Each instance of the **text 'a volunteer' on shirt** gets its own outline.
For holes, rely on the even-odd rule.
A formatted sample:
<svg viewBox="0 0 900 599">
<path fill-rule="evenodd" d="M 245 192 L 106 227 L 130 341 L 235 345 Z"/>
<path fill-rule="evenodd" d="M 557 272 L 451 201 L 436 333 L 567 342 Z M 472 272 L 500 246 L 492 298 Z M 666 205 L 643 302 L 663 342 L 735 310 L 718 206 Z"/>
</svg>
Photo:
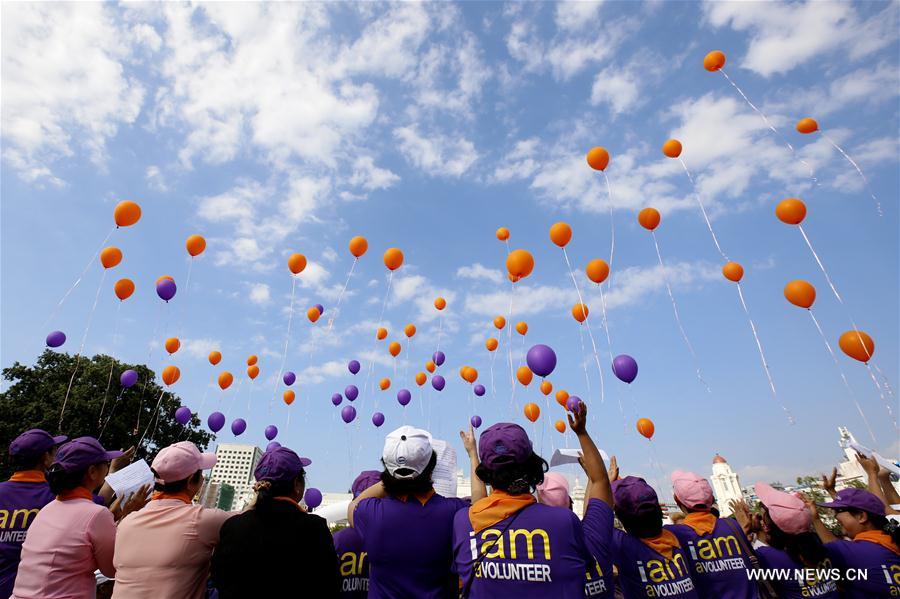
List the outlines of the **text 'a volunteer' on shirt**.
<svg viewBox="0 0 900 599">
<path fill-rule="evenodd" d="M 334 534 L 334 542 L 340 566 L 341 584 L 341 599 L 367 599 L 368 593 L 369 565 L 362 538 L 357 530 L 352 527 L 347 527 Z M 360 473 L 352 483 L 351 492 L 354 498 L 359 497 L 366 489 L 380 482 L 380 471 L 368 470 Z"/>
<path fill-rule="evenodd" d="M 531 442 L 523 428 L 514 423 L 498 423 L 485 430 L 480 437 L 480 463 L 476 477 L 493 488 L 489 496 L 473 503 L 470 509 L 457 513 L 454 524 L 453 543 L 456 570 L 462 579 L 464 597 L 481 598 L 507 597 L 530 598 L 584 598 L 585 571 L 591 558 L 586 546 L 581 525 L 572 510 L 538 504 L 532 493 L 543 480 L 548 464 L 533 451 Z"/>
</svg>

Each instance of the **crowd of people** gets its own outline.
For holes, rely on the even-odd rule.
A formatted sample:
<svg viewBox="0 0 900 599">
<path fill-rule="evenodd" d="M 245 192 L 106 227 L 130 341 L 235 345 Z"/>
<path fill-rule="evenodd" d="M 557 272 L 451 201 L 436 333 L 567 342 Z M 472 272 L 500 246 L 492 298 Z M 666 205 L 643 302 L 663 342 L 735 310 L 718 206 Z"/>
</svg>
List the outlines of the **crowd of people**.
<svg viewBox="0 0 900 599">
<path fill-rule="evenodd" d="M 471 465 L 471 497 L 462 499 L 436 493 L 431 479 L 438 459 L 429 432 L 405 425 L 387 435 L 381 457 L 383 471 L 363 471 L 353 482 L 346 527 L 332 534 L 325 520 L 302 506 L 308 462 L 286 446 L 267 449 L 254 470 L 256 499 L 242 512 L 226 512 L 193 503 L 217 457 L 183 441 L 161 449 L 151 464 L 155 484 L 122 499 L 104 482 L 108 473 L 130 461 L 132 452 L 109 451 L 91 436 L 70 440 L 35 429 L 24 432 L 8 447 L 15 474 L 0 485 L 0 599 L 45 599 L 109 597 L 116 599 L 173 599 L 285 597 L 404 598 L 696 598 L 856 598 L 900 596 L 900 532 L 891 516 L 900 499 L 874 460 L 859 456 L 869 478 L 867 489 L 834 489 L 833 478 L 823 482 L 833 501 L 817 503 L 757 482 L 757 505 L 732 502 L 733 517 L 721 517 L 710 484 L 701 476 L 676 469 L 671 476 L 673 497 L 684 516 L 667 525 L 656 491 L 640 476 L 621 476 L 614 457 L 607 466 L 586 428 L 587 407 L 581 404 L 567 418 L 579 442 L 587 481 L 582 515 L 575 515 L 567 481 L 536 454 L 525 429 L 514 423 L 497 423 L 485 429 L 477 440 L 472 429 L 460 433 Z M 819 517 L 821 509 L 832 510 L 841 528 L 839 538 Z"/>
</svg>

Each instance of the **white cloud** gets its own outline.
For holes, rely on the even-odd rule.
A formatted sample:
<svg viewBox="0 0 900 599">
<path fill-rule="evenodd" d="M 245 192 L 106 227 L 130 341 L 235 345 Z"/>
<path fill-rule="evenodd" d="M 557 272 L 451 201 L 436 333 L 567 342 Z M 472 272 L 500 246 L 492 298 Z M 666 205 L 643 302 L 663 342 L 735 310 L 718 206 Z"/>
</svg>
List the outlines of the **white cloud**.
<svg viewBox="0 0 900 599">
<path fill-rule="evenodd" d="M 155 165 L 147 166 L 145 173 L 145 178 L 149 187 L 160 192 L 167 192 L 168 190 L 165 180 L 159 167 Z"/>
<path fill-rule="evenodd" d="M 634 108 L 639 92 L 639 77 L 634 73 L 617 68 L 609 67 L 599 73 L 595 78 L 591 93 L 591 104 L 595 106 L 604 103 L 609 105 L 613 114 L 618 115 Z"/>
<path fill-rule="evenodd" d="M 556 4 L 555 21 L 557 27 L 562 30 L 571 31 L 576 31 L 594 25 L 603 1 L 579 0 L 566 0 Z"/>
<path fill-rule="evenodd" d="M 469 266 L 465 266 L 457 268 L 456 276 L 460 278 L 470 279 L 478 281 L 485 281 L 497 284 L 502 283 L 504 279 L 503 273 L 498 270 L 488 268 L 479 263 L 476 263 Z"/>
<path fill-rule="evenodd" d="M 264 283 L 256 283 L 251 286 L 249 297 L 250 301 L 258 305 L 264 305 L 270 302 L 270 289 L 268 285 Z"/>
<path fill-rule="evenodd" d="M 182 345 L 181 350 L 192 357 L 207 359 L 210 352 L 214 350 L 220 350 L 222 346 L 221 342 L 217 339 L 205 338 L 198 338 L 196 339 L 182 339 Z"/>
<path fill-rule="evenodd" d="M 400 144 L 399 148 L 409 162 L 430 175 L 437 175 L 459 177 L 467 171 L 477 159 L 478 155 L 472 142 L 462 137 L 454 138 L 435 132 L 422 135 L 415 124 L 394 129 L 394 136 Z"/>
<path fill-rule="evenodd" d="M 540 141 L 536 136 L 525 140 L 518 141 L 511 152 L 503 158 L 495 169 L 491 178 L 492 182 L 503 182 L 515 179 L 526 178 L 532 175 L 539 165 L 536 158 L 540 145 Z"/>
<path fill-rule="evenodd" d="M 317 385 L 329 379 L 344 378 L 348 375 L 347 366 L 347 362 L 335 360 L 331 360 L 324 363 L 306 367 L 297 374 L 299 384 L 312 385 Z"/>
<path fill-rule="evenodd" d="M 375 165 L 373 157 L 367 156 L 363 156 L 356 158 L 353 162 L 353 173 L 350 179 L 350 183 L 355 186 L 368 190 L 386 189 L 392 186 L 400 180 L 399 176 L 387 169 L 380 168 Z"/>
<path fill-rule="evenodd" d="M 391 6 L 388 12 L 368 24 L 358 39 L 342 53 L 338 67 L 351 72 L 373 73 L 384 76 L 399 77 L 407 74 L 415 66 L 417 51 L 427 38 L 431 24 L 426 5 L 419 3 L 399 3 Z"/>
</svg>

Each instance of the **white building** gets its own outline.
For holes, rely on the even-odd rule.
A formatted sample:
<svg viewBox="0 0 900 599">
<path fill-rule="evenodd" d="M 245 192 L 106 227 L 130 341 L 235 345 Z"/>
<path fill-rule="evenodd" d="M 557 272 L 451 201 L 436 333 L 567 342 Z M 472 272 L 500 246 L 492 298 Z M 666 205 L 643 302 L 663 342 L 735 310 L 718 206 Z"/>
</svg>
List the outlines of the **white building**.
<svg viewBox="0 0 900 599">
<path fill-rule="evenodd" d="M 727 517 L 731 515 L 732 511 L 729 504 L 733 500 L 742 500 L 744 497 L 738 476 L 732 469 L 725 459 L 717 453 L 713 458 L 712 467 L 712 475 L 710 478 L 715 498 L 722 517 Z"/>
<path fill-rule="evenodd" d="M 234 488 L 234 497 L 229 510 L 241 510 L 254 498 L 253 485 L 255 481 L 253 473 L 263 453 L 257 446 L 240 444 L 219 444 L 216 450 L 217 461 L 211 472 L 210 479 L 212 483 L 228 484 Z"/>
</svg>

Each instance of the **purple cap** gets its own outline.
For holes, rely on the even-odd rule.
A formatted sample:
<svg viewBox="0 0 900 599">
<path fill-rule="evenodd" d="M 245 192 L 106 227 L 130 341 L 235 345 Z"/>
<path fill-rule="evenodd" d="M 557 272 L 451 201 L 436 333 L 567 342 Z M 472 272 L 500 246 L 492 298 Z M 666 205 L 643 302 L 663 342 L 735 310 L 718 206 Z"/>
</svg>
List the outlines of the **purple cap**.
<svg viewBox="0 0 900 599">
<path fill-rule="evenodd" d="M 108 451 L 100 444 L 98 440 L 92 437 L 85 436 L 77 438 L 61 446 L 56 455 L 53 466 L 60 466 L 65 472 L 75 472 L 86 469 L 90 466 L 115 459 L 123 455 L 122 451 Z"/>
<path fill-rule="evenodd" d="M 533 453 L 532 443 L 524 429 L 516 423 L 498 423 L 489 427 L 481 434 L 479 442 L 480 446 L 479 450 L 481 462 L 487 468 L 492 470 L 505 465 L 524 463 Z"/>
<path fill-rule="evenodd" d="M 354 498 L 358 497 L 363 492 L 370 487 L 380 482 L 381 473 L 379 471 L 371 470 L 367 470 L 361 472 L 352 483 L 351 491 Z"/>
<path fill-rule="evenodd" d="M 63 435 L 57 436 L 53 436 L 41 429 L 31 429 L 16 437 L 9 446 L 9 456 L 33 457 L 37 457 L 55 447 L 66 441 L 68 437 Z"/>
<path fill-rule="evenodd" d="M 629 516 L 638 516 L 649 513 L 659 508 L 659 501 L 655 490 L 642 478 L 631 476 L 627 476 L 622 479 L 615 481 L 613 489 L 615 505 L 617 512 Z"/>
<path fill-rule="evenodd" d="M 837 495 L 831 503 L 817 503 L 818 506 L 833 509 L 851 509 L 863 511 L 874 515 L 883 516 L 886 514 L 884 506 L 881 500 L 875 495 L 867 490 L 854 488 L 846 488 L 837 492 Z"/>
<path fill-rule="evenodd" d="M 304 466 L 302 459 L 292 450 L 282 446 L 266 452 L 260 460 L 254 472 L 254 476 L 257 481 L 286 482 L 296 479 L 303 471 Z"/>
</svg>

